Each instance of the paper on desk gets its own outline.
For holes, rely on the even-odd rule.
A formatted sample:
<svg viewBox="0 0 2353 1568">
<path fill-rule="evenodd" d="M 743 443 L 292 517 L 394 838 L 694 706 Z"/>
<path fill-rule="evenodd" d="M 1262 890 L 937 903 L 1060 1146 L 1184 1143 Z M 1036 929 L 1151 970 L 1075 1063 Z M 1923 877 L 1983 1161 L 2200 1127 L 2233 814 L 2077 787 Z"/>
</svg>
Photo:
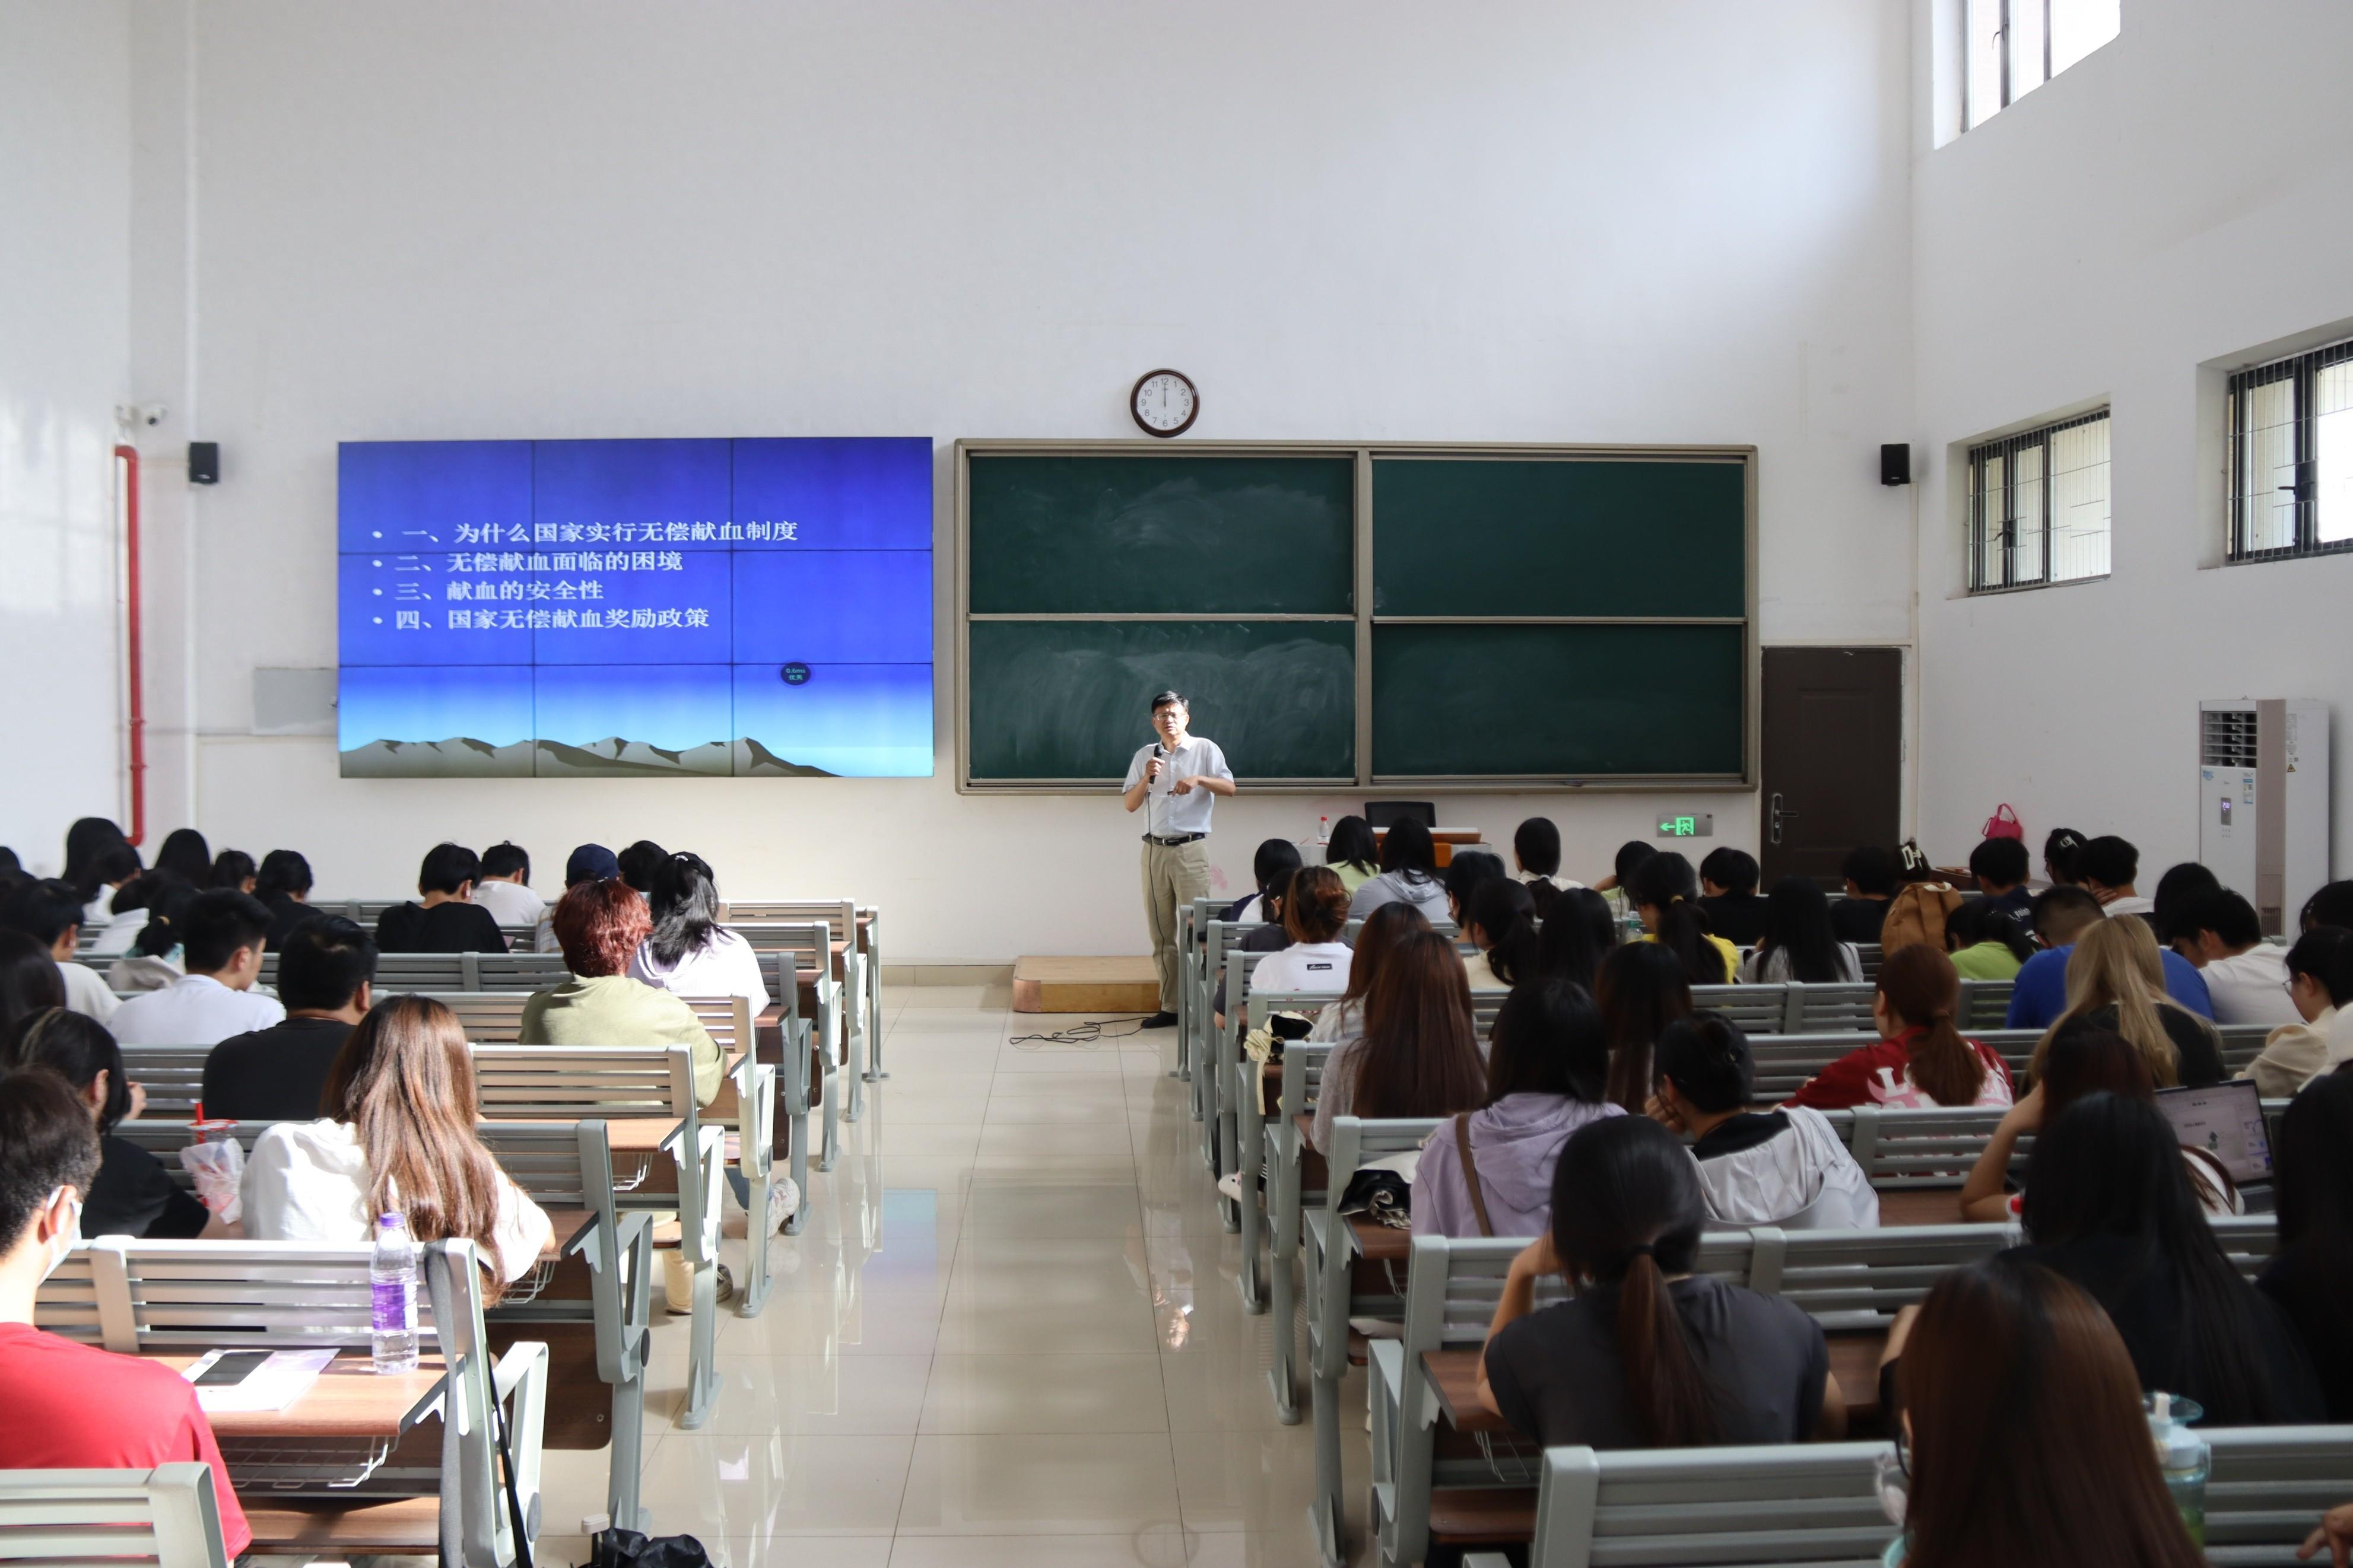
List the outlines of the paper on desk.
<svg viewBox="0 0 2353 1568">
<path fill-rule="evenodd" d="M 322 1350 L 277 1351 L 238 1384 L 196 1387 L 200 1408 L 209 1414 L 284 1411 L 314 1384 L 337 1353 L 332 1348 Z"/>
</svg>

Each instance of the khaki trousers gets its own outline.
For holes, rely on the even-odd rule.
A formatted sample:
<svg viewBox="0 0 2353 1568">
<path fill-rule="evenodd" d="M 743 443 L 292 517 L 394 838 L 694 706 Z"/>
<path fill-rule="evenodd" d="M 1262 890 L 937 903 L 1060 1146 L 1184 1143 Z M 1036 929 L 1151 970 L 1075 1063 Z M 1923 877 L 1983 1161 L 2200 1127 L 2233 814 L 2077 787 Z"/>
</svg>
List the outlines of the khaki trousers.
<svg viewBox="0 0 2353 1568">
<path fill-rule="evenodd" d="M 1206 837 L 1170 847 L 1146 841 L 1142 846 L 1142 889 L 1159 990 L 1159 1010 L 1176 1013 L 1179 988 L 1178 910 L 1184 905 L 1208 893 L 1208 856 Z"/>
</svg>

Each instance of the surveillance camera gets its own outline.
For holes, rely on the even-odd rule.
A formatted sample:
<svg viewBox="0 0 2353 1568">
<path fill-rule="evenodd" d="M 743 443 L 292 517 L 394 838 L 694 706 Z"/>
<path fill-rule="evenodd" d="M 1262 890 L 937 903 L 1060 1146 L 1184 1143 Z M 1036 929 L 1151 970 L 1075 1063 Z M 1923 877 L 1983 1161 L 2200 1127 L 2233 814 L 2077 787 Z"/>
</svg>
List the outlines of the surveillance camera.
<svg viewBox="0 0 2353 1568">
<path fill-rule="evenodd" d="M 161 425 L 168 415 L 167 405 L 158 403 L 138 405 L 117 405 L 114 413 L 119 425 L 127 427 L 138 425 L 153 427 Z"/>
</svg>

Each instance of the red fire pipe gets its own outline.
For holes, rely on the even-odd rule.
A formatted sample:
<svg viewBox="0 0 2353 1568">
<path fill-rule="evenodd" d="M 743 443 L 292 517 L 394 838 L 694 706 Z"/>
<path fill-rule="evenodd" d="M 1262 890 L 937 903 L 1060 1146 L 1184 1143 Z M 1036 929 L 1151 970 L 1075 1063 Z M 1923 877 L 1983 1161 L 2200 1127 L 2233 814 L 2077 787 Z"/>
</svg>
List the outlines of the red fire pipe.
<svg viewBox="0 0 2353 1568">
<path fill-rule="evenodd" d="M 112 450 L 125 471 L 126 609 L 126 654 L 128 701 L 128 761 L 130 793 L 130 822 L 127 836 L 133 847 L 142 843 L 144 831 L 144 736 L 140 494 L 140 457 L 135 446 L 119 443 Z"/>
</svg>

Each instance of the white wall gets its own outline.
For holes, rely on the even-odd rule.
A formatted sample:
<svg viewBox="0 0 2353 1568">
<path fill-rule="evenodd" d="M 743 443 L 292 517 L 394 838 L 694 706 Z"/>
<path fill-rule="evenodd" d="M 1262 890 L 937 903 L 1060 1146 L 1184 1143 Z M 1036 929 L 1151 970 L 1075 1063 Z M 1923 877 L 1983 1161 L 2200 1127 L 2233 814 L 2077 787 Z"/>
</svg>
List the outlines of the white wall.
<svg viewBox="0 0 2353 1568">
<path fill-rule="evenodd" d="M 2343 69 L 2353 58 L 2353 9 L 2329 0 L 2220 6 L 2204 0 L 2130 0 L 2119 38 L 1992 120 L 1917 161 L 1913 247 L 1918 436 L 1935 459 L 1920 489 L 1923 549 L 1923 840 L 1940 854 L 1964 854 L 1998 801 L 2015 803 L 2035 837 L 2056 825 L 2121 833 L 2143 847 L 2146 877 L 2196 852 L 2196 709 L 2202 697 L 2287 696 L 2327 699 L 2339 731 L 2353 717 L 2353 666 L 2346 627 L 2353 561 L 2342 558 L 2223 568 L 2221 368 L 2248 363 L 2261 347 L 2353 318 L 2353 141 L 2343 129 Z M 1976 599 L 1961 598 L 1962 526 L 1948 447 L 2013 423 L 2102 397 L 2112 401 L 2113 576 L 2100 583 Z M 2340 740 L 2336 773 L 2336 871 L 2353 868 L 2353 781 Z"/>
<path fill-rule="evenodd" d="M 1107 800 L 960 798 L 949 779 L 954 713 L 940 708 L 941 773 L 931 781 L 343 782 L 330 740 L 250 737 L 250 670 L 334 662 L 334 444 L 346 438 L 923 433 L 940 443 L 939 514 L 945 537 L 948 443 L 959 436 L 1124 437 L 1125 386 L 1149 364 L 1180 364 L 1204 386 L 1203 437 L 1753 442 L 1760 447 L 1766 640 L 1895 642 L 1906 636 L 1906 500 L 1875 484 L 1875 446 L 1908 426 L 1909 19 L 1903 0 L 1799 0 L 1772 6 L 1518 3 L 1453 11 L 1402 1 L 1164 7 L 924 2 L 781 7 L 427 4 L 344 8 L 257 1 L 234 6 L 142 5 L 132 48 L 142 108 L 132 311 L 142 378 L 178 387 L 223 452 L 224 481 L 187 509 L 195 765 L 159 783 L 221 845 L 301 847 L 336 894 L 397 891 L 432 840 L 520 838 L 552 877 L 573 842 L 649 837 L 708 852 L 736 891 L 851 889 L 891 909 L 895 957 L 1004 960 L 1020 952 L 1138 951 L 1131 821 Z M 1594 875 L 1663 800 L 1450 798 L 1440 816 L 1501 836 L 1532 809 L 1562 821 L 1573 869 Z M 1351 807 L 1341 798 L 1245 797 L 1220 809 L 1218 863 L 1238 884 L 1257 839 Z M 1753 796 L 1683 798 L 1753 845 Z"/>
<path fill-rule="evenodd" d="M 121 816 L 113 408 L 126 395 L 130 148 L 128 15 L 121 0 L 0 7 L 0 668 L 9 756 L 0 794 L 0 835 L 32 868 L 56 871 L 68 823 L 81 815 Z"/>
</svg>

